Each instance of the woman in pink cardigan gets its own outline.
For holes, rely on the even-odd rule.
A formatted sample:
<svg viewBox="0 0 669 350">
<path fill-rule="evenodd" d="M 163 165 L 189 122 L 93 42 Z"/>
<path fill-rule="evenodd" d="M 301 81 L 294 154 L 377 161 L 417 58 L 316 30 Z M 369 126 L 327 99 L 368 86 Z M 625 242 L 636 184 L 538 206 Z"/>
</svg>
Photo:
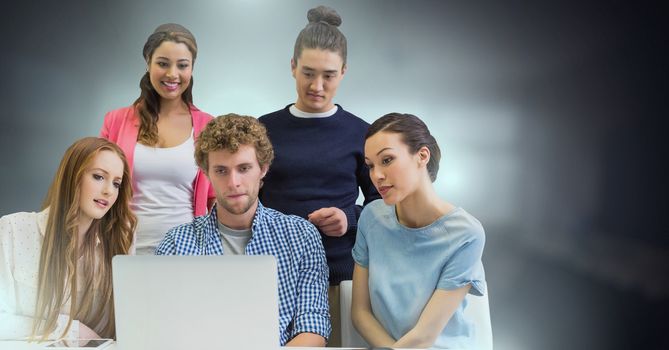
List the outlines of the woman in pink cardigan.
<svg viewBox="0 0 669 350">
<path fill-rule="evenodd" d="M 148 38 L 143 49 L 143 56 L 147 63 L 147 70 L 140 82 L 141 95 L 131 106 L 111 111 L 106 114 L 100 136 L 118 144 L 125 153 L 132 173 L 133 197 L 130 206 L 138 218 L 136 249 L 138 254 L 153 254 L 156 247 L 170 228 L 186 222 L 191 222 L 194 216 L 204 215 L 215 199 L 215 195 L 206 177 L 196 165 L 194 159 L 194 143 L 200 132 L 213 117 L 197 109 L 192 102 L 192 72 L 197 53 L 196 40 L 189 30 L 180 25 L 171 23 L 159 26 Z"/>
</svg>

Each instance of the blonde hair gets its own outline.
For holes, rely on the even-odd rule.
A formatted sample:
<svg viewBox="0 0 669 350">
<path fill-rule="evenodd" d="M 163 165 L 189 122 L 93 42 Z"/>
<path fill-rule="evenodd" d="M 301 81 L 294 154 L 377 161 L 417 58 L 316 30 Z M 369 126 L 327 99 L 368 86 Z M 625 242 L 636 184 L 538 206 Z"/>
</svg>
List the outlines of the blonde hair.
<svg viewBox="0 0 669 350">
<path fill-rule="evenodd" d="M 243 116 L 231 113 L 231 114 L 222 115 L 209 122 L 200 134 L 195 146 L 195 159 L 198 166 L 206 173 L 208 172 L 208 154 L 213 151 L 224 150 L 228 150 L 233 153 L 237 151 L 241 145 L 250 145 L 254 147 L 257 159 L 260 166 L 269 166 L 274 158 L 274 153 L 272 145 L 267 135 L 266 128 L 256 118 L 249 116 Z"/>
<path fill-rule="evenodd" d="M 45 340 L 56 329 L 58 316 L 62 307 L 70 300 L 70 318 L 64 331 L 63 336 L 69 331 L 73 319 L 79 320 L 105 338 L 114 338 L 115 332 L 111 270 L 111 259 L 118 254 L 127 254 L 131 246 L 137 219 L 128 206 L 132 193 L 128 164 L 122 150 L 115 144 L 105 139 L 92 137 L 87 137 L 77 141 L 68 148 L 61 161 L 43 204 L 43 209 L 49 208 L 49 212 L 40 256 L 36 307 L 31 339 Z M 101 219 L 94 219 L 81 246 L 82 250 L 78 252 L 78 229 L 77 220 L 80 214 L 79 196 L 83 176 L 93 161 L 96 155 L 105 150 L 113 152 L 123 161 L 123 177 L 116 202 Z M 80 253 L 83 261 L 82 281 L 77 281 L 77 262 Z M 79 299 L 78 285 L 84 285 L 84 291 Z"/>
</svg>

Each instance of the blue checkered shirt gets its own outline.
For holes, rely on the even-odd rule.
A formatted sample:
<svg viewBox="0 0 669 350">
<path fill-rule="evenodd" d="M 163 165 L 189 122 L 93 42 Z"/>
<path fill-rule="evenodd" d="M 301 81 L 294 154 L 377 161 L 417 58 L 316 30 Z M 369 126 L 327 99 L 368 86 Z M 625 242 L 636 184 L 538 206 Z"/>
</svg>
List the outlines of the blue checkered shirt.
<svg viewBox="0 0 669 350">
<path fill-rule="evenodd" d="M 245 255 L 272 255 L 277 259 L 278 273 L 279 321 L 280 345 L 284 345 L 296 335 L 306 332 L 318 334 L 328 339 L 331 329 L 328 307 L 328 268 L 324 251 L 319 232 L 311 223 L 297 216 L 284 214 L 263 206 L 259 201 L 252 225 L 252 237 L 245 249 Z M 156 250 L 156 255 L 224 255 L 224 250 L 217 224 L 216 206 L 207 215 L 196 217 L 192 223 L 183 224 L 171 229 Z"/>
</svg>

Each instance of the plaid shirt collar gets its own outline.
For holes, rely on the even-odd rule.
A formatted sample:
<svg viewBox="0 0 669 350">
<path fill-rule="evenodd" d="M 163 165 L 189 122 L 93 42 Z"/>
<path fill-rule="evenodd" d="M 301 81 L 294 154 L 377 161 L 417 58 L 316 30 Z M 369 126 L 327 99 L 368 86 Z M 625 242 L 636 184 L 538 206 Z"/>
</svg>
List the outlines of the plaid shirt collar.
<svg viewBox="0 0 669 350">
<path fill-rule="evenodd" d="M 196 224 L 195 231 L 199 231 L 202 232 L 202 247 L 206 253 L 222 253 L 223 249 L 218 228 L 217 208 L 218 204 L 216 202 L 209 213 L 205 216 L 204 220 L 200 221 L 200 225 Z M 259 239 L 263 240 L 270 231 L 262 228 L 269 227 L 267 223 L 268 217 L 268 211 L 258 199 L 258 205 L 251 226 L 252 236 L 247 247 L 247 253 L 248 251 L 248 246 L 252 246 L 253 241 Z"/>
<path fill-rule="evenodd" d="M 253 233 L 254 235 L 257 231 L 258 226 L 265 222 L 267 211 L 258 198 L 258 204 L 251 227 Z M 207 231 L 213 232 L 217 232 L 218 226 L 217 209 L 218 203 L 215 203 L 210 211 L 206 216 L 205 220 L 207 228 Z"/>
</svg>

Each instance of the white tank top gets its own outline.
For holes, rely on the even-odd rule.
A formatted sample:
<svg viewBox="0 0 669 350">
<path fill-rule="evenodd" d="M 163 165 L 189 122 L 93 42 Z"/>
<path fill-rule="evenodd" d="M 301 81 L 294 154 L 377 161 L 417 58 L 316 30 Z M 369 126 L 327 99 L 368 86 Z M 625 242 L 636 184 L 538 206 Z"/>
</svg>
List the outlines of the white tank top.
<svg viewBox="0 0 669 350">
<path fill-rule="evenodd" d="M 193 186 L 198 169 L 194 159 L 194 140 L 192 135 L 182 144 L 174 147 L 164 148 L 151 147 L 136 143 L 132 179 L 134 192 L 131 204 L 131 208 L 138 217 L 138 223 L 136 233 L 136 251 L 137 255 L 153 254 L 167 232 L 172 227 L 193 221 Z"/>
</svg>

